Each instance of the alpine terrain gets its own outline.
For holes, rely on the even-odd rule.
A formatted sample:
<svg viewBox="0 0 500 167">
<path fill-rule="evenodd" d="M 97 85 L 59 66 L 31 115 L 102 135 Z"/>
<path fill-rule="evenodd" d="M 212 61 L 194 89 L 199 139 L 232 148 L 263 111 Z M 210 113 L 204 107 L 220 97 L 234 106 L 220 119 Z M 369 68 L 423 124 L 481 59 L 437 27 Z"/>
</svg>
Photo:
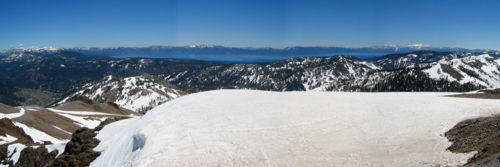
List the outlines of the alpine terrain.
<svg viewBox="0 0 500 167">
<path fill-rule="evenodd" d="M 99 102 L 113 102 L 127 109 L 143 113 L 157 105 L 184 94 L 223 88 L 228 89 L 251 89 L 281 91 L 357 91 L 361 92 L 394 91 L 430 91 L 463 92 L 489 88 L 498 88 L 500 84 L 500 60 L 495 53 L 440 52 L 428 51 L 419 51 L 407 53 L 390 54 L 369 59 L 361 59 L 351 56 L 313 57 L 299 57 L 267 63 L 233 63 L 229 64 L 192 60 L 161 58 L 118 58 L 90 55 L 71 51 L 33 52 L 20 51 L 9 54 L 0 59 L 0 77 L 4 78 L 0 83 L 0 102 L 11 105 L 28 105 L 51 106 L 63 103 L 74 97 L 83 95 Z"/>
<path fill-rule="evenodd" d="M 112 102 L 122 107 L 136 112 L 143 113 L 152 108 L 167 101 L 181 96 L 188 93 L 175 88 L 175 86 L 171 85 L 164 80 L 160 78 L 149 75 L 145 75 L 139 76 L 123 78 L 111 75 L 106 77 L 102 81 L 95 83 L 91 83 L 84 85 L 82 89 L 60 101 L 56 104 L 62 104 L 67 103 L 70 99 L 81 96 L 84 96 L 96 101 L 103 103 L 108 102 Z"/>
<path fill-rule="evenodd" d="M 65 151 L 68 152 L 68 143 L 75 144 L 71 141 L 73 133 L 81 128 L 95 128 L 105 120 L 111 118 L 128 118 L 138 116 L 135 112 L 121 108 L 112 103 L 98 103 L 84 97 L 77 97 L 75 100 L 53 108 L 31 107 L 27 106 L 19 107 L 13 107 L 6 105 L 0 103 L 0 165 L 3 166 L 42 166 L 49 165 L 48 160 L 61 156 Z M 46 161 L 46 163 L 41 163 L 35 164 L 42 161 Z"/>
</svg>

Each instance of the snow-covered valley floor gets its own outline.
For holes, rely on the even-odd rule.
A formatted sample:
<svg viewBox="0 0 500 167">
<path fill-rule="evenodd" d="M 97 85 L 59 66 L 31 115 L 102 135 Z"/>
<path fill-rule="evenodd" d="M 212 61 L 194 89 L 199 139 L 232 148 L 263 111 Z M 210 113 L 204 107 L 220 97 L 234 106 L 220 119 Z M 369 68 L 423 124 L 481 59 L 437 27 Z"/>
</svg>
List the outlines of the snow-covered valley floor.
<svg viewBox="0 0 500 167">
<path fill-rule="evenodd" d="M 442 134 L 460 121 L 470 118 L 500 114 L 500 102 L 496 100 L 443 97 L 446 93 L 353 93 L 331 92 L 276 92 L 241 90 L 218 90 L 188 95 L 161 105 L 151 110 L 144 116 L 116 122 L 106 126 L 96 137 L 102 141 L 95 150 L 103 152 L 90 166 L 270 166 L 408 166 L 457 165 L 463 164 L 472 154 L 455 154 L 445 150 L 450 144 Z"/>
</svg>

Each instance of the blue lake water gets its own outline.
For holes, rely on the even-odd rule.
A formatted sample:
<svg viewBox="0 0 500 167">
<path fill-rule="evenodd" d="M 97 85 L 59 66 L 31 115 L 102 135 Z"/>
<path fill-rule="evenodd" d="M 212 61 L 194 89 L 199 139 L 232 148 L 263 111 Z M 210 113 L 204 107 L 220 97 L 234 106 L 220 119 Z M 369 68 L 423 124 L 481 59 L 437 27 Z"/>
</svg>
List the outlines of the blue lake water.
<svg viewBox="0 0 500 167">
<path fill-rule="evenodd" d="M 144 55 L 138 54 L 133 54 L 112 56 L 118 58 L 137 57 L 156 58 L 169 58 L 184 59 L 188 59 L 219 62 L 226 63 L 265 63 L 272 62 L 280 60 L 285 60 L 294 57 L 329 57 L 337 55 L 347 55 L 354 56 L 360 59 L 366 59 L 384 55 L 379 53 L 374 54 L 366 53 L 333 53 L 331 54 L 321 54 L 299 55 L 249 55 L 235 54 L 237 55 L 229 54 L 216 54 L 218 55 L 210 54 L 148 54 Z"/>
</svg>

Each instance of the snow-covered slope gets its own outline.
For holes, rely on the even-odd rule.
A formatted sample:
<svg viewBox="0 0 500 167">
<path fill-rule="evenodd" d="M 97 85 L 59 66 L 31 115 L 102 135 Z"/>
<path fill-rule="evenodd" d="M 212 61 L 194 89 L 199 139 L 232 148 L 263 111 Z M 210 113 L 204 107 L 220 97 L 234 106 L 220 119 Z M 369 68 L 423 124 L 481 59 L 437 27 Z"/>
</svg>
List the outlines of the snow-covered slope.
<svg viewBox="0 0 500 167">
<path fill-rule="evenodd" d="M 391 54 L 379 57 L 372 58 L 370 61 L 386 69 L 404 68 L 413 67 L 424 66 L 430 63 L 438 61 L 442 59 L 447 59 L 460 58 L 470 56 L 475 56 L 471 53 L 451 52 L 444 52 L 422 51 L 418 51 L 414 52 L 401 54 Z"/>
<path fill-rule="evenodd" d="M 196 92 L 216 89 L 219 85 L 224 88 L 284 91 L 308 90 L 323 91 L 414 91 L 420 90 L 425 91 L 467 91 L 485 88 L 498 88 L 500 84 L 500 77 L 498 73 L 500 66 L 495 58 L 487 54 L 477 55 L 470 53 L 420 51 L 404 54 L 393 54 L 366 60 L 360 59 L 350 56 L 316 57 L 317 58 L 306 57 L 292 58 L 267 64 L 235 64 L 211 66 L 200 70 L 190 70 L 182 71 L 164 76 L 169 82 L 187 91 Z M 441 77 L 434 74 L 437 69 L 427 69 L 440 64 L 449 65 L 455 65 L 457 70 L 462 70 L 464 74 L 471 77 L 461 80 L 447 79 L 446 76 Z M 479 74 L 478 78 L 473 74 Z"/>
<path fill-rule="evenodd" d="M 471 83 L 483 86 L 487 88 L 500 88 L 500 64 L 498 60 L 491 56 L 487 54 L 482 55 L 465 57 L 461 58 L 447 59 L 444 58 L 439 61 L 432 64 L 431 68 L 423 71 L 428 73 L 431 78 L 436 79 L 445 79 L 451 81 L 456 81 L 462 84 L 467 83 Z"/>
<path fill-rule="evenodd" d="M 472 99 L 443 97 L 444 93 L 359 93 L 325 92 L 280 92 L 237 90 L 219 90 L 192 94 L 168 102 L 153 109 L 141 118 L 135 118 L 117 122 L 107 126 L 96 136 L 101 142 L 95 150 L 103 152 L 90 166 L 118 166 L 338 166 L 400 166 L 459 165 L 465 163 L 473 154 L 455 154 L 445 150 L 450 144 L 443 134 L 457 123 L 468 118 L 500 113 L 498 100 Z"/>
<path fill-rule="evenodd" d="M 75 97 L 81 96 L 85 96 L 93 100 L 100 102 L 113 102 L 124 108 L 137 112 L 144 112 L 156 106 L 165 102 L 181 96 L 187 94 L 187 93 L 178 89 L 161 79 L 148 75 L 122 78 L 110 75 L 106 77 L 100 82 L 87 84 L 79 91 L 67 97 L 59 102 L 57 103 L 60 104 L 65 103 Z"/>
<path fill-rule="evenodd" d="M 188 91 L 195 92 L 206 90 L 213 90 L 219 85 L 225 88 L 270 90 L 283 91 L 306 90 L 320 90 L 324 91 L 341 90 L 343 86 L 346 86 L 348 82 L 357 80 L 381 68 L 369 62 L 358 59 L 352 56 L 333 56 L 335 57 L 311 58 L 305 57 L 293 58 L 268 64 L 236 64 L 216 66 L 207 68 L 200 71 L 186 71 L 166 76 L 167 80 Z"/>
</svg>

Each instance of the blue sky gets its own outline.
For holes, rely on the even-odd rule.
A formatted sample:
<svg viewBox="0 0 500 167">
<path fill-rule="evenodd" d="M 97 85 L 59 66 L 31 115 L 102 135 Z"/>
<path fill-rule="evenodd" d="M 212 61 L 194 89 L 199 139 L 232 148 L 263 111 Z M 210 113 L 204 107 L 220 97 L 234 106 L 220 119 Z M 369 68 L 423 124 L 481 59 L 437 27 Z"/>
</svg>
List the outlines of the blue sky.
<svg viewBox="0 0 500 167">
<path fill-rule="evenodd" d="M 139 0 L 134 1 L 62 0 L 0 0 L 0 49 L 22 46 L 92 47 L 133 46 L 168 45 L 179 46 L 194 44 L 210 44 L 243 47 L 325 46 L 362 47 L 366 46 L 392 44 L 401 45 L 419 43 L 440 46 L 500 49 L 500 2 L 485 0 L 480 1 L 446 0 L 421 0 L 417 1 L 375 0 L 251 0 L 165 0 L 161 1 Z"/>
</svg>

